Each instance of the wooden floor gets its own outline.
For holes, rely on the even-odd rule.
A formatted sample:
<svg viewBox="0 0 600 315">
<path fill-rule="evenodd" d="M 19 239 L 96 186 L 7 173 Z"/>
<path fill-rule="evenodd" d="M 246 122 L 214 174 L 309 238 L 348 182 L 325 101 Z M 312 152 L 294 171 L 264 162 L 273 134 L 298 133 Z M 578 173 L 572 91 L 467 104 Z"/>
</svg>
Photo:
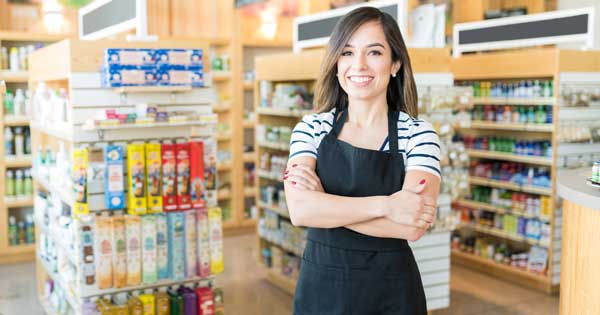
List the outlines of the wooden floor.
<svg viewBox="0 0 600 315">
<path fill-rule="evenodd" d="M 451 305 L 449 309 L 434 311 L 433 315 L 558 315 L 559 301 L 558 295 L 552 296 L 511 284 L 459 266 L 453 266 L 451 272 Z M 258 264 L 256 258 L 256 237 L 252 235 L 245 235 L 225 238 L 225 253 L 226 271 L 219 279 L 219 284 L 225 288 L 225 297 L 226 313 L 232 315 L 242 314 L 247 315 L 278 315 L 291 314 L 292 304 L 292 297 L 267 282 L 265 272 Z"/>
</svg>

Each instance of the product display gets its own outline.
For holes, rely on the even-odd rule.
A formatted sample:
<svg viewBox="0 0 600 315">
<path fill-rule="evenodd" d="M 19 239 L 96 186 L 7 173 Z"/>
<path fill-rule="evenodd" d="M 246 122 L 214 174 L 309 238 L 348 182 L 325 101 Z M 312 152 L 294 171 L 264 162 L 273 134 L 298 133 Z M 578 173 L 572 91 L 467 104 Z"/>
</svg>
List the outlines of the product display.
<svg viewBox="0 0 600 315">
<path fill-rule="evenodd" d="M 553 80 L 528 80 L 510 81 L 484 81 L 464 82 L 460 85 L 469 86 L 473 87 L 473 97 L 506 98 L 540 98 L 544 97 L 546 98 L 553 97 Z"/>
<path fill-rule="evenodd" d="M 32 154 L 31 153 L 31 133 L 29 127 L 5 127 L 4 132 L 4 150 L 6 158 L 17 158 Z"/>
<path fill-rule="evenodd" d="M 3 110 L 4 116 L 8 117 L 8 118 L 16 116 L 29 116 L 31 108 L 31 94 L 29 90 L 17 89 L 14 93 L 10 90 L 7 91 L 5 97 L 4 95 Z"/>
<path fill-rule="evenodd" d="M 273 83 L 270 81 L 260 81 L 260 103 L 259 107 L 264 108 L 272 108 L 294 110 L 311 110 L 313 97 L 312 93 L 308 91 L 307 87 L 301 84 L 281 83 Z"/>
<path fill-rule="evenodd" d="M 35 45 L 31 45 L 16 47 L 5 47 L 7 46 L 0 47 L 0 70 L 8 70 L 12 72 L 27 71 L 28 69 L 28 64 L 27 59 L 30 54 L 37 49 L 41 48 L 42 46 L 40 43 Z"/>
<path fill-rule="evenodd" d="M 471 113 L 473 121 L 481 121 L 501 123 L 541 124 L 552 124 L 552 107 L 540 105 L 536 106 L 514 106 L 476 105 Z"/>
<path fill-rule="evenodd" d="M 536 167 L 519 163 L 503 162 L 477 162 L 473 161 L 470 166 L 470 175 L 474 177 L 489 179 L 505 182 L 509 182 L 521 185 L 528 185 L 542 187 L 551 187 L 550 169 L 547 167 Z"/>
<path fill-rule="evenodd" d="M 552 155 L 552 145 L 550 141 L 546 140 L 518 140 L 515 138 L 487 136 L 476 137 L 468 136 L 464 136 L 463 139 L 466 149 L 471 149 L 487 151 L 492 151 L 515 154 L 517 155 L 540 156 L 544 156 L 548 157 Z"/>
<path fill-rule="evenodd" d="M 259 143 L 266 144 L 272 144 L 278 146 L 285 147 L 289 147 L 289 144 L 291 136 L 292 128 L 285 126 L 272 126 L 258 125 L 256 128 L 256 137 Z"/>
</svg>

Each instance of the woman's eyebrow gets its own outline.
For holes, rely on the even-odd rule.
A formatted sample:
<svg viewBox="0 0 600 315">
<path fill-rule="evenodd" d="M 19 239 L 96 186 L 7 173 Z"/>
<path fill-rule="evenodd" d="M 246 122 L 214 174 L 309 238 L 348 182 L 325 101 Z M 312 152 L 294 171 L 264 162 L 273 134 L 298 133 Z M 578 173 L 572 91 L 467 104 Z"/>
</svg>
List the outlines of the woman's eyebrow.
<svg viewBox="0 0 600 315">
<path fill-rule="evenodd" d="M 385 46 L 383 44 L 379 43 L 374 43 L 370 44 L 366 46 L 367 48 L 376 47 L 380 47 L 385 49 Z M 345 47 L 354 48 L 354 46 L 349 44 L 346 44 Z"/>
</svg>

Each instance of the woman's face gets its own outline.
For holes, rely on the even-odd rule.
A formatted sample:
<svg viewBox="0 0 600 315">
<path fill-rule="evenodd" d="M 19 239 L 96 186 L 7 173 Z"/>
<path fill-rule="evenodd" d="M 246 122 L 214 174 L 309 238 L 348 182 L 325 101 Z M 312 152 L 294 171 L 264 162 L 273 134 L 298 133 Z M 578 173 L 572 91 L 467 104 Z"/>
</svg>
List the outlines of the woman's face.
<svg viewBox="0 0 600 315">
<path fill-rule="evenodd" d="M 363 24 L 356 30 L 342 51 L 337 63 L 338 79 L 341 86 L 348 96 L 349 100 L 368 101 L 385 95 L 386 91 L 391 75 L 396 73 L 400 67 L 400 62 L 392 64 L 391 51 L 380 23 L 376 21 L 372 21 Z"/>
</svg>

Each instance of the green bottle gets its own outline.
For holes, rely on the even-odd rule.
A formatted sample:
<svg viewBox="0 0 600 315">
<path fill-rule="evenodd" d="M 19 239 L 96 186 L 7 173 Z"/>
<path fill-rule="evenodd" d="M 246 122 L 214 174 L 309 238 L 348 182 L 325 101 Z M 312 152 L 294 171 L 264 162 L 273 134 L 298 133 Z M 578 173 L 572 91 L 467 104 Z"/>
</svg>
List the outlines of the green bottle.
<svg viewBox="0 0 600 315">
<path fill-rule="evenodd" d="M 24 180 L 24 194 L 27 196 L 31 196 L 33 193 L 33 187 L 31 175 L 31 170 L 27 169 L 29 170 L 25 170 Z"/>
<path fill-rule="evenodd" d="M 174 290 L 168 290 L 168 294 L 170 298 L 170 307 L 171 315 L 184 315 L 184 304 L 183 297 Z"/>
<path fill-rule="evenodd" d="M 18 232 L 16 220 L 14 216 L 10 216 L 9 219 L 9 225 L 8 229 L 9 243 L 11 245 L 18 245 Z"/>
<path fill-rule="evenodd" d="M 5 195 L 8 196 L 14 196 L 15 194 L 15 183 L 13 171 L 9 170 L 6 173 L 6 180 Z"/>
<path fill-rule="evenodd" d="M 474 97 L 481 97 L 480 88 L 480 83 L 476 81 L 476 82 L 473 83 L 473 92 Z"/>
<path fill-rule="evenodd" d="M 535 122 L 539 124 L 545 123 L 546 119 L 546 112 L 544 106 L 540 106 L 542 105 L 538 106 L 536 113 L 536 120 Z"/>
<path fill-rule="evenodd" d="M 5 115 L 13 115 L 14 113 L 14 97 L 11 91 L 9 90 L 7 90 L 7 91 L 4 98 L 4 111 Z"/>
<path fill-rule="evenodd" d="M 14 189 L 14 194 L 18 196 L 23 196 L 24 194 L 23 172 L 22 170 L 18 170 L 15 172 Z"/>
</svg>

